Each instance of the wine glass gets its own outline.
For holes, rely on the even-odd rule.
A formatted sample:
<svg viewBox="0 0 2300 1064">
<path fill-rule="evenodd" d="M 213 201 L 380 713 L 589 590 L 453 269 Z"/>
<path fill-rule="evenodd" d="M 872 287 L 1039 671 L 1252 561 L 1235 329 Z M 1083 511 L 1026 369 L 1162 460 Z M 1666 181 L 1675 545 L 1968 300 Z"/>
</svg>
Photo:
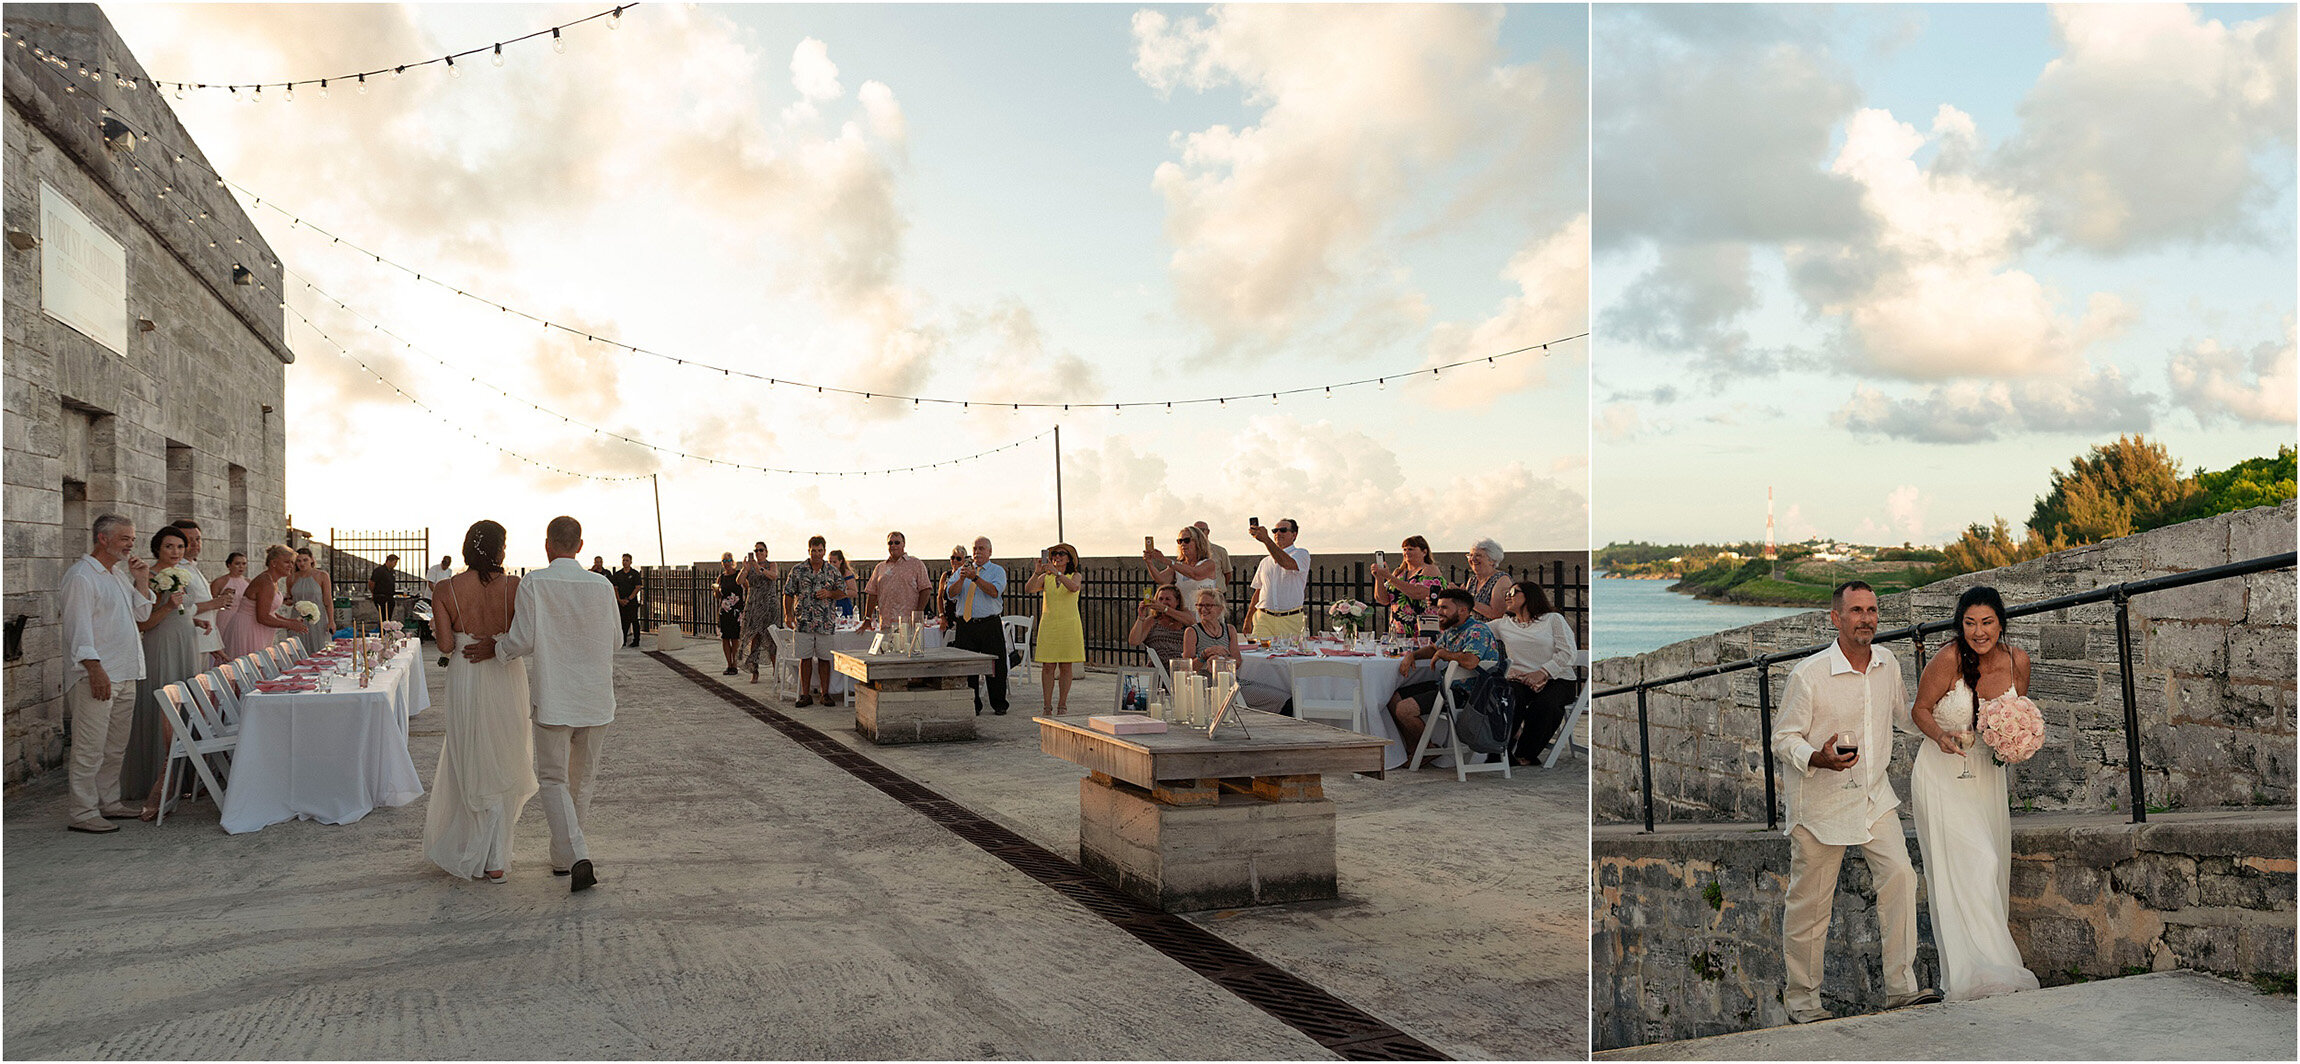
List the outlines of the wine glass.
<svg viewBox="0 0 2300 1064">
<path fill-rule="evenodd" d="M 1977 778 L 1972 770 L 1972 760 L 1970 752 L 1976 743 L 1977 733 L 1969 728 L 1956 733 L 1955 737 L 1958 748 L 1965 753 L 1963 771 L 1955 778 L 1962 779 L 1972 779 Z"/>
<path fill-rule="evenodd" d="M 1835 752 L 1840 757 L 1857 755 L 1859 751 L 1858 743 L 1855 737 L 1848 733 L 1841 733 L 1834 738 Z M 1860 789 L 1861 782 L 1855 777 L 1852 766 L 1845 770 L 1846 781 L 1842 788 L 1849 791 Z"/>
</svg>

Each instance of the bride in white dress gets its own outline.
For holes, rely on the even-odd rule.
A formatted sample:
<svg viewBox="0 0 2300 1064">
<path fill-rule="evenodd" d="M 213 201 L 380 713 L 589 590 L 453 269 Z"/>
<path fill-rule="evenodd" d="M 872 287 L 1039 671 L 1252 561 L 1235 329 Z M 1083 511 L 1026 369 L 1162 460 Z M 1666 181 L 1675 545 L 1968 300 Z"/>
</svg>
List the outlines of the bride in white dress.
<svg viewBox="0 0 2300 1064">
<path fill-rule="evenodd" d="M 1928 741 L 1920 747 L 1910 774 L 1913 816 L 1922 853 L 1929 906 L 1947 1001 L 1966 1000 L 2039 988 L 2038 979 L 2025 967 L 2009 932 L 2010 831 L 2007 772 L 1975 738 L 1976 690 L 1981 704 L 2027 692 L 2030 663 L 2025 651 L 2003 644 L 2004 606 L 1997 591 L 1977 586 L 1967 590 L 1956 603 L 1957 638 L 1927 664 L 1919 684 L 1911 719 Z"/>
<path fill-rule="evenodd" d="M 519 578 L 504 574 L 505 531 L 498 523 L 483 520 L 471 526 L 464 544 L 466 571 L 436 586 L 433 624 L 441 651 L 448 656 L 444 739 L 428 805 L 424 842 L 425 856 L 453 875 L 501 884 L 510 858 L 512 831 L 526 803 L 536 792 L 528 674 L 523 661 L 498 657 L 474 664 L 458 652 L 460 642 L 502 634 L 510 626 Z"/>
</svg>

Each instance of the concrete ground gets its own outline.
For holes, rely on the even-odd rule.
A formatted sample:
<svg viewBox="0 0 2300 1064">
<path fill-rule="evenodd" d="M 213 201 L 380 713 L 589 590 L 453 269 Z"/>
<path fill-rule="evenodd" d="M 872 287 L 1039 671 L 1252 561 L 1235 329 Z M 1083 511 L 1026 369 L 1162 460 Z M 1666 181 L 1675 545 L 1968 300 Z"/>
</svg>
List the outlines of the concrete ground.
<svg viewBox="0 0 2300 1064">
<path fill-rule="evenodd" d="M 339 827 L 294 821 L 241 837 L 222 834 L 212 804 L 191 804 L 161 827 L 129 822 L 109 837 L 63 831 L 63 773 L 54 771 L 5 795 L 3 1032 L 9 1057 L 458 1058 L 1331 1059 L 1320 1045 L 797 745 L 638 651 L 623 651 L 616 681 L 620 706 L 589 831 L 602 884 L 581 896 L 547 873 L 547 828 L 532 802 L 519 827 L 508 885 L 453 880 L 420 855 L 425 799 Z M 1332 779 L 1342 897 L 1330 902 L 1191 915 L 1205 928 L 1449 1054 L 1466 1059 L 1583 1058 L 1587 1047 L 1586 764 L 1577 758 L 1553 771 L 1455 781 L 1450 771 Z M 856 736 L 847 710 L 780 708 L 1064 857 L 1076 857 L 1076 767 L 1038 753 L 1035 682 L 1017 682 L 1011 716 L 984 716 L 978 743 L 877 748 Z M 413 757 L 427 782 L 438 759 L 440 716 L 428 712 L 414 722 Z M 1112 681 L 1089 674 L 1071 696 L 1080 711 L 1110 702 Z M 718 647 L 692 643 L 675 656 L 719 679 Z"/>
<path fill-rule="evenodd" d="M 1595 1055 L 1601 1060 L 2295 1060 L 2295 999 L 2289 994 L 2265 994 L 2244 983 L 2183 970 L 2068 985 L 1976 1001 L 1925 1006 L 1819 1022 L 1615 1050 Z"/>
</svg>

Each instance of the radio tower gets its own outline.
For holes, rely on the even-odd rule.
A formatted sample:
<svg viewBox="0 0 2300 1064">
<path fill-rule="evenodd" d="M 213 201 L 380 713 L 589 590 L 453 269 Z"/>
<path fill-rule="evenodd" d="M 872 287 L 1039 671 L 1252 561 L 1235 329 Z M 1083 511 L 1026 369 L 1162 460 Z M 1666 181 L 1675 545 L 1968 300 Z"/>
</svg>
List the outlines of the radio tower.
<svg viewBox="0 0 2300 1064">
<path fill-rule="evenodd" d="M 1774 489 L 1769 485 L 1767 496 L 1766 540 L 1763 557 L 1769 564 L 1769 569 L 1778 564 L 1775 542 L 1774 505 Z"/>
</svg>

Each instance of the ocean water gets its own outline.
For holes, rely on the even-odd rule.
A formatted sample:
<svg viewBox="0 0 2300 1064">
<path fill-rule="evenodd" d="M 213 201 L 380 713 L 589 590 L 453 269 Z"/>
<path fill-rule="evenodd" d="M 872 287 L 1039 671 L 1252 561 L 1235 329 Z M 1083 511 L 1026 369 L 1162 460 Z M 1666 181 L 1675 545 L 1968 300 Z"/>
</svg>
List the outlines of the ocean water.
<svg viewBox="0 0 2300 1064">
<path fill-rule="evenodd" d="M 1592 660 L 1647 652 L 1680 641 L 1806 611 L 1802 609 L 1752 606 L 1716 602 L 1666 590 L 1673 581 L 1610 579 L 1598 572 L 1592 582 Z"/>
</svg>

